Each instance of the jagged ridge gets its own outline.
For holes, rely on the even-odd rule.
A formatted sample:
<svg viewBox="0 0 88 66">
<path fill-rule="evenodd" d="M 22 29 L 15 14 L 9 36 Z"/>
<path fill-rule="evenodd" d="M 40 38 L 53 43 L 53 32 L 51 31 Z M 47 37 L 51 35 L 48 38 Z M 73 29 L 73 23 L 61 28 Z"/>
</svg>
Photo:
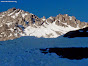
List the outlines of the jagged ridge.
<svg viewBox="0 0 88 66">
<path fill-rule="evenodd" d="M 0 33 L 0 41 L 12 39 L 17 38 L 23 36 L 34 36 L 38 37 L 51 38 L 55 38 L 68 32 L 68 31 L 80 29 L 88 26 L 88 23 L 84 22 L 80 22 L 80 20 L 78 20 L 73 16 L 68 16 L 68 14 L 60 15 L 62 14 L 57 15 L 56 17 L 52 17 L 52 16 L 46 19 L 44 15 L 43 18 L 40 18 L 33 14 L 28 12 L 26 12 L 20 9 L 12 8 L 10 9 L 6 10 L 8 11 L 2 12 L 0 14 L 0 30 L 1 28 Z"/>
</svg>

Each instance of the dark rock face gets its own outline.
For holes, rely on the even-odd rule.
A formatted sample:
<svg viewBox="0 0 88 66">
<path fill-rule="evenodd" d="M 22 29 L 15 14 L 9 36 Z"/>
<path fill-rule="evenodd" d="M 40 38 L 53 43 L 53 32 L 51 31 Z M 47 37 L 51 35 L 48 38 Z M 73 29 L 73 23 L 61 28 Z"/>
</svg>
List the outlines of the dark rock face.
<svg viewBox="0 0 88 66">
<path fill-rule="evenodd" d="M 15 8 L 10 8 L 12 9 L 8 9 L 8 11 L 9 13 L 14 11 L 15 10 L 17 9 Z"/>
<path fill-rule="evenodd" d="M 43 18 L 40 18 L 35 15 L 28 12 L 26 12 L 20 9 L 12 8 L 10 9 L 6 10 L 8 11 L 2 12 L 0 14 L 0 29 L 1 27 L 0 34 L 1 40 L 0 41 L 5 40 L 6 40 L 12 39 L 20 37 L 23 32 L 23 28 L 25 29 L 26 27 L 30 26 L 36 28 L 39 26 L 39 27 L 44 25 L 45 24 L 49 25 L 50 24 L 54 23 L 54 21 L 57 26 L 68 27 L 68 25 L 75 28 L 80 27 L 78 28 L 83 28 L 85 25 L 87 28 L 88 24 L 88 23 L 84 22 L 81 22 L 78 20 L 73 16 L 69 16 L 66 14 L 62 15 L 60 14 L 55 17 L 52 17 L 52 16 L 47 19 L 46 19 L 44 15 Z M 23 27 L 19 27 L 19 25 L 23 26 Z M 1 35 L 2 32 L 6 32 L 2 34 Z M 4 34 L 6 34 L 5 38 L 4 35 Z M 10 36 L 10 37 L 7 36 L 11 35 Z"/>
<path fill-rule="evenodd" d="M 64 35 L 64 37 L 72 38 L 77 37 L 88 37 L 88 27 L 78 30 L 74 31 L 71 31 L 69 32 Z"/>
<path fill-rule="evenodd" d="M 53 23 L 53 20 L 49 18 L 48 17 L 47 22 L 52 23 Z"/>
<path fill-rule="evenodd" d="M 16 27 L 16 25 L 14 24 L 12 24 L 8 26 L 7 24 L 3 24 L 1 28 L 0 26 L 0 41 L 11 39 L 17 38 L 20 37 L 20 33 L 22 33 L 22 29 L 20 27 Z M 19 32 L 19 30 L 20 30 L 20 31 Z"/>
<path fill-rule="evenodd" d="M 45 54 L 49 53 L 53 54 L 51 53 L 55 53 L 61 58 L 66 58 L 72 60 L 82 60 L 80 59 L 88 58 L 88 54 L 87 51 L 88 53 L 88 48 L 75 47 L 77 48 L 73 47 L 63 48 L 55 47 L 57 48 L 52 48 L 40 49 L 41 52 Z"/>
<path fill-rule="evenodd" d="M 88 26 L 86 22 L 82 22 L 79 20 L 78 20 L 73 16 L 69 16 L 66 14 L 62 15 L 60 14 L 56 16 L 55 19 L 56 21 L 57 19 L 56 24 L 59 25 L 62 23 L 67 23 L 67 25 L 69 25 L 73 27 L 78 28 L 76 27 L 83 28 L 85 25 L 87 27 Z"/>
</svg>

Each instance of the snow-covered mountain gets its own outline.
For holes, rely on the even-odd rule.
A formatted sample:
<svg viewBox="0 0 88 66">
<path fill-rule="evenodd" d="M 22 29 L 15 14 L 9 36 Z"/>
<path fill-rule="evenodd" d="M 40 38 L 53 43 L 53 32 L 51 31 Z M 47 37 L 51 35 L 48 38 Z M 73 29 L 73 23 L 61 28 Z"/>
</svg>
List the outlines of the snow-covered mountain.
<svg viewBox="0 0 88 66">
<path fill-rule="evenodd" d="M 40 18 L 33 14 L 28 12 L 26 12 L 20 9 L 12 8 L 4 12 L 1 12 L 0 15 L 0 65 L 5 66 L 50 66 L 70 66 L 83 66 L 85 62 L 85 66 L 87 66 L 88 64 L 88 55 L 86 53 L 88 49 L 86 48 L 87 49 L 86 52 L 84 51 L 86 55 L 81 55 L 79 57 L 79 52 L 76 50 L 75 50 L 72 52 L 69 48 L 69 51 L 65 52 L 64 50 L 60 50 L 61 54 L 62 53 L 65 53 L 63 57 L 63 54 L 61 55 L 57 54 L 60 53 L 55 49 L 54 48 L 68 48 L 69 47 L 73 49 L 72 47 L 88 47 L 88 38 L 78 38 L 80 37 L 70 39 L 68 38 L 64 38 L 63 35 L 70 31 L 76 30 L 80 32 L 81 31 L 77 29 L 79 29 L 84 28 L 88 26 L 88 23 L 84 22 L 81 22 L 78 20 L 73 16 L 68 16 L 67 14 L 63 15 L 60 14 L 55 17 L 52 17 L 52 16 L 46 19 L 45 17 L 41 18 Z M 47 50 L 49 52 L 47 53 L 48 54 L 43 54 L 43 52 L 39 50 L 41 49 L 53 48 L 54 49 L 54 51 L 57 51 L 58 53 L 52 52 L 54 53 L 50 53 L 49 51 L 51 50 Z M 73 60 L 69 59 L 69 53 L 71 58 L 72 57 Z M 80 54 L 83 54 L 80 49 Z M 36 36 L 34 37 L 28 37 L 30 36 Z M 40 37 L 44 37 L 45 38 L 40 38 Z M 9 40 L 11 39 L 15 39 L 13 40 Z M 77 51 L 77 55 L 76 53 L 75 51 Z M 74 55 L 73 53 L 75 53 L 75 57 Z M 18 38 L 18 39 L 16 39 L 14 38 Z M 69 52 L 70 50 L 71 52 L 71 53 Z M 79 58 L 78 59 L 78 60 L 75 59 Z M 17 37 L 21 37 L 21 38 L 20 38 Z M 8 41 L 3 41 L 6 40 Z M 22 37 L 20 36 L 24 36 Z M 44 52 L 46 52 L 45 50 Z M 86 31 L 87 33 L 87 30 Z M 39 38 L 36 38 L 37 37 Z M 56 38 L 57 37 L 59 38 Z"/>
<path fill-rule="evenodd" d="M 43 18 L 40 18 L 33 14 L 22 10 L 20 9 L 12 8 L 10 9 L 6 10 L 8 11 L 2 12 L 0 14 L 0 41 L 13 39 L 16 38 L 23 36 L 34 36 L 40 38 L 40 37 L 49 38 L 55 38 L 64 34 L 70 31 L 80 29 L 88 26 L 88 23 L 84 22 L 80 22 L 80 20 L 78 20 L 73 16 L 68 16 L 68 14 L 60 15 L 62 14 L 57 15 L 56 17 L 52 17 L 52 16 L 46 19 L 43 15 Z"/>
</svg>

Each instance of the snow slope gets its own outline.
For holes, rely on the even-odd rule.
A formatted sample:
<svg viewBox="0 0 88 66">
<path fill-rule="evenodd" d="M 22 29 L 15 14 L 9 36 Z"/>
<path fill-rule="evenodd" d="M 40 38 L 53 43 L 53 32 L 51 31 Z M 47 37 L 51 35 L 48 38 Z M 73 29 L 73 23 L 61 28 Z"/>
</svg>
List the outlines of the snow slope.
<svg viewBox="0 0 88 66">
<path fill-rule="evenodd" d="M 69 25 L 66 24 L 68 23 L 63 23 L 63 24 L 68 26 L 69 27 L 60 26 L 56 25 L 54 21 L 53 23 L 49 24 L 48 25 L 44 23 L 44 25 L 42 26 L 36 26 L 36 28 L 34 27 L 28 26 L 28 27 L 24 29 L 25 36 L 33 36 L 38 37 L 41 38 L 39 37 L 49 38 L 55 38 L 64 34 L 70 31 L 80 29 L 79 27 L 75 28 Z M 58 32 L 58 33 L 57 34 L 57 32 Z M 49 36 L 50 34 L 50 37 Z"/>
<path fill-rule="evenodd" d="M 85 66 L 87 66 L 88 64 L 88 59 L 76 60 L 71 60 L 64 58 L 59 58 L 59 56 L 58 56 L 54 53 L 49 54 L 45 54 L 41 53 L 39 49 L 42 48 L 58 47 L 88 47 L 88 38 L 73 38 L 71 39 L 62 37 L 61 35 L 59 38 L 46 38 L 48 39 L 43 38 L 27 37 L 22 37 L 17 39 L 5 41 L 0 41 L 0 65 L 3 66 L 55 66 L 53 65 L 58 66 L 84 66 L 85 63 Z"/>
</svg>

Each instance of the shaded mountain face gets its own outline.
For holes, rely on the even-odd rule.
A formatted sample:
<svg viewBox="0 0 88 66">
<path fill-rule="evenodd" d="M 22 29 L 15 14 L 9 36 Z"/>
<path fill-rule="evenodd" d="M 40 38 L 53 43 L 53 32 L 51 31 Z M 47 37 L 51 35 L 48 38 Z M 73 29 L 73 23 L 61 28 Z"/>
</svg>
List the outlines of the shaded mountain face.
<svg viewBox="0 0 88 66">
<path fill-rule="evenodd" d="M 78 20 L 73 16 L 69 16 L 66 14 L 62 15 L 60 14 L 55 17 L 52 17 L 52 16 L 46 19 L 44 15 L 43 18 L 40 18 L 33 14 L 22 10 L 21 9 L 11 8 L 4 12 L 0 12 L 0 41 L 13 39 L 23 36 L 34 36 L 40 38 L 40 37 L 49 38 L 55 38 L 64 34 L 72 30 L 75 30 L 86 27 L 88 26 L 88 23 L 84 22 L 80 22 L 80 20 Z"/>
<path fill-rule="evenodd" d="M 88 27 L 85 28 L 73 31 L 71 31 L 65 34 L 64 37 L 72 38 L 77 37 L 88 37 Z"/>
<path fill-rule="evenodd" d="M 80 60 L 86 58 L 88 58 L 88 54 L 87 51 L 88 53 L 88 48 L 77 47 L 73 47 L 63 48 L 55 47 L 57 48 L 52 48 L 40 49 L 41 53 L 48 54 L 48 53 L 52 54 L 50 53 L 55 53 L 61 58 L 66 58 L 72 60 Z"/>
</svg>

